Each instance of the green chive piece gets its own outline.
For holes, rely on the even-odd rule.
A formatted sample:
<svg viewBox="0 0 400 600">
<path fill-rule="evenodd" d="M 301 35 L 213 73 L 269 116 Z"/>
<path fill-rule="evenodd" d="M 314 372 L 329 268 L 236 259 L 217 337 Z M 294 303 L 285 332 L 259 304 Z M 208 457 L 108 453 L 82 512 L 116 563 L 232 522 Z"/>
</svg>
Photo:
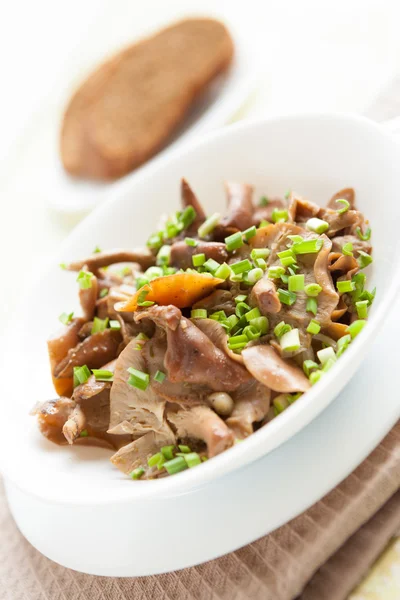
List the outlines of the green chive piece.
<svg viewBox="0 0 400 600">
<path fill-rule="evenodd" d="M 251 251 L 250 255 L 252 260 L 256 260 L 261 258 L 264 259 L 268 257 L 271 251 L 267 248 L 255 248 Z"/>
<path fill-rule="evenodd" d="M 110 320 L 109 322 L 109 326 L 111 330 L 119 330 L 121 329 L 121 325 L 119 321 L 117 320 Z"/>
<path fill-rule="evenodd" d="M 353 292 L 356 288 L 354 282 L 350 280 L 346 280 L 342 281 L 337 281 L 336 286 L 337 286 L 337 290 L 341 293 Z"/>
<path fill-rule="evenodd" d="M 287 257 L 281 258 L 280 261 L 283 267 L 287 267 L 295 265 L 296 261 L 296 260 L 293 256 L 289 256 Z"/>
<path fill-rule="evenodd" d="M 321 219 L 314 217 L 309 219 L 306 223 L 306 228 L 311 231 L 319 234 L 323 234 L 325 232 L 329 229 L 329 223 Z"/>
<path fill-rule="evenodd" d="M 373 258 L 369 254 L 365 252 L 360 250 L 359 253 L 358 264 L 359 262 L 360 269 L 366 268 L 367 266 L 373 262 Z"/>
<path fill-rule="evenodd" d="M 367 323 L 367 321 L 365 320 L 356 320 L 348 326 L 347 330 L 353 340 L 360 333 Z"/>
<path fill-rule="evenodd" d="M 289 331 L 283 334 L 280 339 L 280 344 L 282 351 L 289 352 L 293 352 L 299 350 L 301 346 L 300 341 L 299 334 L 299 330 L 296 328 Z"/>
<path fill-rule="evenodd" d="M 191 468 L 201 464 L 201 460 L 199 455 L 195 451 L 184 455 L 184 460 L 185 460 L 188 467 Z"/>
<path fill-rule="evenodd" d="M 144 470 L 142 467 L 139 467 L 135 469 L 130 473 L 130 477 L 134 480 L 137 480 L 141 478 L 145 471 Z"/>
<path fill-rule="evenodd" d="M 263 269 L 261 270 L 265 271 L 267 267 L 267 263 L 266 262 L 263 258 L 258 258 L 260 259 L 255 259 L 255 261 L 254 262 L 257 267 Z"/>
<path fill-rule="evenodd" d="M 273 223 L 284 222 L 288 221 L 288 212 L 286 209 L 282 209 L 274 208 L 271 215 L 271 219 Z"/>
<path fill-rule="evenodd" d="M 276 325 L 274 329 L 274 335 L 279 339 L 283 335 L 288 332 L 292 329 L 291 325 L 287 324 L 283 321 L 282 321 Z"/>
<path fill-rule="evenodd" d="M 204 253 L 199 253 L 201 254 L 194 254 L 192 257 L 192 262 L 194 267 L 196 267 L 203 266 L 206 261 L 206 257 Z"/>
<path fill-rule="evenodd" d="M 172 475 L 182 471 L 188 468 L 188 466 L 186 462 L 184 457 L 180 456 L 178 456 L 173 459 L 164 463 L 164 467 L 170 475 Z"/>
<path fill-rule="evenodd" d="M 225 242 L 227 251 L 231 252 L 243 246 L 243 241 L 242 232 L 239 231 L 225 238 Z"/>
<path fill-rule="evenodd" d="M 305 360 L 303 363 L 303 370 L 307 377 L 309 377 L 312 370 L 317 369 L 319 368 L 318 364 L 311 360 Z"/>
<path fill-rule="evenodd" d="M 67 313 L 63 313 L 59 316 L 59 320 L 62 324 L 67 325 L 71 322 L 74 314 L 74 312 L 72 312 L 68 314 Z"/>
<path fill-rule="evenodd" d="M 143 277 L 138 277 L 136 280 L 136 289 L 137 291 L 143 287 L 143 286 L 148 284 L 149 282 L 149 280 L 147 278 Z"/>
<path fill-rule="evenodd" d="M 267 196 L 262 196 L 259 201 L 259 206 L 264 207 L 265 207 L 269 204 L 269 200 Z"/>
<path fill-rule="evenodd" d="M 262 220 L 261 221 L 258 226 L 259 229 L 270 225 L 270 221 L 269 223 L 268 221 L 264 219 Z"/>
<path fill-rule="evenodd" d="M 104 288 L 100 290 L 99 297 L 102 298 L 106 297 L 108 295 L 109 291 L 107 288 Z"/>
<path fill-rule="evenodd" d="M 240 274 L 245 272 L 251 270 L 252 266 L 251 262 L 247 259 L 246 259 L 239 261 L 230 265 L 231 268 L 234 274 Z"/>
<path fill-rule="evenodd" d="M 104 382 L 113 381 L 113 372 L 109 370 L 101 369 L 92 369 L 92 372 L 94 376 L 97 381 L 102 381 Z"/>
<path fill-rule="evenodd" d="M 88 437 L 89 435 L 88 431 L 86 430 L 88 429 L 84 429 L 80 432 L 79 436 L 82 437 Z"/>
<path fill-rule="evenodd" d="M 207 218 L 205 222 L 199 227 L 198 232 L 198 237 L 203 238 L 210 234 L 219 223 L 221 218 L 221 216 L 219 213 L 215 213 L 208 218 Z"/>
<path fill-rule="evenodd" d="M 256 235 L 256 228 L 257 227 L 253 226 L 247 229 L 242 232 L 244 237 L 248 241 L 253 237 Z"/>
<path fill-rule="evenodd" d="M 363 241 L 367 241 L 370 239 L 372 231 L 371 230 L 368 226 L 364 233 L 362 231 L 360 227 L 357 227 L 355 231 L 356 234 L 359 239 Z"/>
<path fill-rule="evenodd" d="M 340 204 L 344 207 L 339 209 L 337 211 L 338 214 L 343 214 L 348 211 L 350 207 L 350 203 L 345 199 L 337 199 L 335 203 Z"/>
<path fill-rule="evenodd" d="M 192 309 L 191 312 L 191 318 L 207 319 L 207 310 L 205 309 Z"/>
<path fill-rule="evenodd" d="M 196 211 L 195 211 L 194 207 L 189 205 L 183 210 L 179 218 L 180 223 L 182 223 L 184 229 L 188 228 L 194 221 L 197 215 Z"/>
<path fill-rule="evenodd" d="M 324 373 L 325 372 L 329 371 L 336 362 L 336 357 L 335 359 L 331 358 L 329 358 L 324 364 L 321 369 Z"/>
<path fill-rule="evenodd" d="M 253 284 L 260 280 L 263 277 L 264 273 L 262 269 L 258 267 L 253 269 L 252 269 L 248 272 L 247 277 L 249 283 Z"/>
<path fill-rule="evenodd" d="M 368 307 L 369 305 L 368 300 L 363 300 L 355 303 L 357 312 L 359 319 L 366 319 L 368 314 Z"/>
<path fill-rule="evenodd" d="M 279 299 L 282 303 L 290 306 L 294 304 L 296 301 L 296 294 L 293 292 L 280 288 L 279 287 L 277 291 Z"/>
<path fill-rule="evenodd" d="M 359 300 L 367 300 L 368 302 L 368 307 L 369 305 L 370 307 L 374 300 L 376 292 L 376 288 L 374 288 L 371 293 L 367 290 L 364 290 L 360 295 Z"/>
<path fill-rule="evenodd" d="M 309 378 L 311 385 L 315 385 L 321 378 L 323 374 L 323 373 L 321 370 L 311 371 Z"/>
<path fill-rule="evenodd" d="M 287 201 L 289 199 L 292 193 L 292 190 L 290 189 L 286 191 L 284 195 L 284 197 Z"/>
<path fill-rule="evenodd" d="M 242 334 L 239 335 L 231 336 L 228 341 L 229 348 L 230 347 L 237 347 L 245 345 L 248 343 L 248 339 L 246 335 Z"/>
<path fill-rule="evenodd" d="M 154 376 L 154 380 L 161 384 L 165 380 L 166 376 L 166 375 L 164 372 L 157 370 Z"/>
<path fill-rule="evenodd" d="M 171 246 L 167 245 L 163 245 L 158 252 L 156 260 L 157 265 L 160 266 L 164 265 L 168 265 L 170 261 Z"/>
<path fill-rule="evenodd" d="M 65 263 L 59 263 L 59 267 L 63 270 L 66 270 L 67 268 L 67 264 Z"/>
<path fill-rule="evenodd" d="M 171 460 L 174 458 L 173 450 L 174 452 L 174 445 L 169 445 L 161 447 L 161 452 L 166 461 Z"/>
<path fill-rule="evenodd" d="M 96 245 L 92 253 L 94 254 L 97 253 L 101 253 L 102 251 L 100 247 Z"/>
<path fill-rule="evenodd" d="M 321 250 L 323 243 L 323 239 L 317 238 L 319 239 L 307 240 L 299 242 L 293 244 L 292 249 L 295 254 L 304 254 L 317 253 Z"/>
<path fill-rule="evenodd" d="M 247 297 L 247 295 L 241 294 L 235 297 L 235 302 L 237 303 L 241 302 L 245 302 L 245 301 Z"/>
<path fill-rule="evenodd" d="M 146 278 L 150 281 L 151 281 L 159 277 L 163 276 L 164 272 L 162 267 L 152 266 L 147 269 L 144 274 Z"/>
<path fill-rule="evenodd" d="M 321 329 L 319 322 L 313 319 L 311 319 L 308 326 L 306 330 L 307 332 L 313 335 L 315 335 L 319 333 Z"/>
<path fill-rule="evenodd" d="M 269 322 L 267 317 L 266 316 L 262 316 L 257 318 L 252 319 L 249 321 L 249 325 L 259 331 L 261 335 L 265 335 L 268 331 L 269 327 Z"/>
<path fill-rule="evenodd" d="M 78 275 L 76 281 L 78 282 L 81 289 L 88 289 L 92 287 L 92 279 L 93 275 L 91 272 L 87 271 L 83 271 L 81 270 Z"/>
<path fill-rule="evenodd" d="M 233 329 L 238 322 L 239 318 L 235 315 L 229 315 L 231 316 L 227 317 L 226 322 L 227 330 L 230 331 Z"/>
<path fill-rule="evenodd" d="M 290 257 L 294 258 L 294 255 L 292 250 L 290 249 L 286 249 L 288 250 L 282 251 L 277 253 L 277 255 L 280 259 Z"/>
<path fill-rule="evenodd" d="M 179 226 L 177 224 L 173 223 L 168 223 L 166 224 L 165 235 L 168 240 L 177 236 L 180 230 Z"/>
<path fill-rule="evenodd" d="M 185 238 L 185 242 L 188 246 L 192 247 L 196 247 L 198 245 L 198 241 L 196 239 L 188 237 Z"/>
<path fill-rule="evenodd" d="M 144 342 L 149 340 L 150 338 L 144 333 L 140 333 L 136 336 L 135 340 L 138 342 Z"/>
<path fill-rule="evenodd" d="M 304 290 L 307 296 L 312 297 L 317 297 L 322 290 L 322 288 L 319 284 L 313 283 L 314 284 L 309 284 L 304 287 Z"/>
<path fill-rule="evenodd" d="M 203 264 L 203 266 L 206 270 L 212 274 L 215 274 L 216 271 L 219 267 L 220 266 L 218 262 L 210 258 Z"/>
<path fill-rule="evenodd" d="M 347 243 L 345 243 L 342 248 L 342 253 L 345 255 L 349 256 L 353 256 L 353 244 L 349 242 Z"/>
<path fill-rule="evenodd" d="M 109 320 L 108 316 L 107 318 L 103 320 L 98 318 L 99 317 L 94 317 L 93 323 L 91 331 L 91 335 L 105 331 L 108 325 Z"/>
<path fill-rule="evenodd" d="M 189 446 L 185 445 L 178 445 L 180 452 L 186 454 L 191 452 L 191 448 Z"/>
<path fill-rule="evenodd" d="M 261 336 L 261 332 L 255 327 L 251 325 L 249 325 L 244 328 L 243 333 L 248 339 L 250 341 L 257 339 Z"/>
<path fill-rule="evenodd" d="M 214 274 L 216 278 L 224 279 L 224 280 L 228 279 L 231 274 L 231 271 L 229 266 L 225 263 L 222 263 L 216 270 Z"/>
<path fill-rule="evenodd" d="M 75 387 L 80 384 L 86 383 L 86 382 L 89 378 L 91 375 L 91 373 L 89 369 L 86 365 L 81 365 L 83 366 L 78 366 L 73 368 L 73 386 Z"/>
<path fill-rule="evenodd" d="M 285 274 L 285 268 L 283 267 L 278 266 L 274 267 L 271 267 L 268 271 L 268 278 L 273 279 L 278 279 L 283 275 Z"/>
<path fill-rule="evenodd" d="M 147 241 L 147 246 L 153 249 L 160 249 L 162 245 L 163 236 L 163 232 L 159 232 L 157 233 L 152 235 Z"/>
<path fill-rule="evenodd" d="M 161 458 L 163 458 L 163 456 L 161 452 L 158 452 L 150 457 L 147 462 L 150 467 L 153 467 L 157 465 Z"/>
<path fill-rule="evenodd" d="M 315 316 L 317 314 L 318 306 L 316 298 L 312 297 L 309 297 L 307 300 L 306 307 L 306 311 L 311 313 Z"/>
<path fill-rule="evenodd" d="M 275 407 L 277 414 L 281 414 L 289 405 L 287 394 L 281 394 L 277 396 L 276 396 L 273 401 L 273 406 Z"/>
<path fill-rule="evenodd" d="M 212 313 L 209 317 L 209 318 L 217 321 L 225 321 L 227 317 L 226 316 L 225 312 L 222 310 Z"/>
<path fill-rule="evenodd" d="M 133 368 L 134 367 L 130 367 L 126 370 L 129 372 L 130 376 L 128 380 L 128 384 L 141 390 L 144 391 L 146 390 L 150 382 L 150 378 L 149 374 Z"/>
<path fill-rule="evenodd" d="M 329 359 L 336 361 L 336 355 L 332 347 L 330 346 L 317 351 L 318 360 L 319 359 L 321 364 L 324 365 Z"/>
<path fill-rule="evenodd" d="M 254 308 L 245 314 L 246 319 L 248 322 L 253 319 L 255 319 L 261 317 L 261 315 L 260 311 L 257 307 L 255 308 Z"/>
<path fill-rule="evenodd" d="M 336 354 L 338 358 L 341 356 L 348 347 L 352 339 L 350 334 L 347 334 L 343 336 L 337 341 L 337 352 Z"/>
<path fill-rule="evenodd" d="M 240 303 L 237 303 L 235 311 L 237 316 L 240 318 L 241 317 L 250 310 L 250 306 L 243 302 L 238 302 Z"/>
<path fill-rule="evenodd" d="M 302 274 L 299 274 L 295 275 L 289 276 L 288 281 L 288 288 L 290 292 L 298 292 L 304 290 L 304 275 Z"/>
<path fill-rule="evenodd" d="M 287 237 L 294 243 L 300 243 L 304 241 L 304 238 L 302 236 L 298 235 L 288 235 Z"/>
</svg>

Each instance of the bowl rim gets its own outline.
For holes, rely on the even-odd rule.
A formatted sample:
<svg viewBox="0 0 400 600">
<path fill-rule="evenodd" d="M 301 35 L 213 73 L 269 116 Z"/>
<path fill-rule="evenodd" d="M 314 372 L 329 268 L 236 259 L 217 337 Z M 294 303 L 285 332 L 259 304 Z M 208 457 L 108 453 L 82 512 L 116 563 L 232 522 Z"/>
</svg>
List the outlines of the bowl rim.
<svg viewBox="0 0 400 600">
<path fill-rule="evenodd" d="M 55 490 L 50 496 L 47 490 L 33 489 L 26 483 L 23 474 L 16 473 L 7 467 L 7 459 L 3 460 L 1 466 L 2 474 L 21 490 L 41 499 L 67 505 L 99 505 L 129 502 L 136 499 L 148 499 L 188 493 L 193 489 L 210 483 L 257 460 L 276 449 L 309 424 L 330 402 L 320 408 L 315 406 L 319 397 L 324 395 L 334 378 L 346 369 L 347 364 L 360 360 L 364 343 L 368 338 L 372 338 L 390 311 L 395 295 L 400 286 L 400 257 L 397 253 L 391 266 L 394 275 L 384 296 L 368 322 L 367 326 L 350 346 L 346 353 L 346 359 L 339 362 L 335 369 L 327 373 L 317 386 L 310 389 L 300 403 L 292 405 L 291 410 L 281 414 L 280 418 L 269 423 L 268 428 L 261 428 L 246 439 L 246 444 L 238 444 L 203 464 L 201 469 L 189 469 L 174 476 L 150 481 L 140 482 L 136 486 L 126 477 L 126 487 L 108 485 L 104 487 L 103 494 L 94 501 L 91 494 L 81 496 L 74 490 L 65 498 Z M 394 137 L 376 123 L 365 117 L 349 113 L 327 112 L 300 112 L 302 113 L 275 115 L 267 118 L 246 120 L 209 133 L 198 139 L 190 140 L 138 175 L 116 185 L 106 200 L 80 222 L 59 246 L 56 258 L 91 224 L 99 218 L 123 195 L 130 189 L 150 179 L 157 170 L 163 169 L 188 153 L 193 153 L 214 141 L 234 136 L 243 131 L 265 127 L 272 123 L 305 120 L 332 120 L 344 124 L 355 123 L 374 132 L 398 145 Z M 271 449 L 254 456 L 256 450 L 267 438 L 279 440 Z M 288 421 L 294 423 L 299 415 L 311 414 L 311 418 L 306 419 L 297 427 L 288 428 Z M 54 268 L 54 256 L 34 287 L 39 286 L 42 277 Z M 292 430 L 288 435 L 280 434 L 286 430 Z M 234 466 L 236 459 L 240 459 L 238 466 Z M 309 411 L 309 407 L 314 407 L 314 411 Z M 10 333 L 6 332 L 5 341 Z"/>
</svg>

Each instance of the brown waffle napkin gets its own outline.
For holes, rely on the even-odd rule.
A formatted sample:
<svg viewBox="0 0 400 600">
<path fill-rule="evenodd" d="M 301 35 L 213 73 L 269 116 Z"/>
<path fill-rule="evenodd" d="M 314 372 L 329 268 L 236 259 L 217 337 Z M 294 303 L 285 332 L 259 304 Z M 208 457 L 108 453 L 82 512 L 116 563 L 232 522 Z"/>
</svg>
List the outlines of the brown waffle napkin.
<svg viewBox="0 0 400 600">
<path fill-rule="evenodd" d="M 7 509 L 4 493 L 0 491 L 0 600 L 237 600 L 316 600 L 344 600 L 400 526 L 400 421 L 369 457 L 335 489 L 303 514 L 269 535 L 233 553 L 199 566 L 158 576 L 131 578 L 114 578 L 89 576 L 61 567 L 40 554 L 19 533 Z"/>
</svg>

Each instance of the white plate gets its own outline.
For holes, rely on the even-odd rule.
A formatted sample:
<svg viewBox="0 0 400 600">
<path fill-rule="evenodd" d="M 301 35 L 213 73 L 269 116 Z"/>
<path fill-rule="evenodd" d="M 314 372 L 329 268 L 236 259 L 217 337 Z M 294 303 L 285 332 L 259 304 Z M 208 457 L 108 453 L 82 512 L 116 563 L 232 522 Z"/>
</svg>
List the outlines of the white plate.
<svg viewBox="0 0 400 600">
<path fill-rule="evenodd" d="M 289 495 L 281 486 L 282 463 L 278 452 L 261 461 L 272 460 L 270 477 L 261 476 L 256 463 L 238 472 L 238 468 L 265 455 L 311 422 L 346 384 L 362 360 L 391 306 L 399 283 L 399 256 L 397 246 L 399 210 L 395 201 L 400 182 L 398 170 L 400 146 L 377 126 L 362 118 L 328 115 L 287 117 L 231 127 L 172 155 L 134 179 L 130 188 L 115 194 L 76 229 L 61 249 L 49 272 L 27 293 L 29 311 L 21 309 L 13 324 L 3 368 L 7 376 L 2 393 L 7 399 L 2 414 L 3 427 L 0 442 L 0 463 L 6 478 L 12 510 L 22 531 L 43 553 L 71 568 L 99 574 L 136 575 L 175 569 L 207 559 L 261 536 L 298 512 L 333 485 L 368 452 L 399 415 L 399 408 L 386 390 L 384 415 L 375 415 L 371 408 L 388 383 L 387 378 L 381 383 L 373 368 L 368 371 L 368 390 L 373 393 L 369 410 L 365 409 L 369 435 L 352 449 L 340 440 L 345 452 L 321 478 L 310 476 L 305 491 Z M 299 402 L 247 440 L 194 470 L 159 481 L 135 483 L 124 478 L 104 459 L 105 451 L 56 447 L 41 437 L 27 412 L 34 401 L 52 396 L 44 339 L 56 322 L 57 315 L 75 305 L 75 289 L 69 276 L 58 269 L 57 263 L 90 252 L 94 246 L 132 245 L 144 242 L 160 211 L 177 206 L 179 176 L 186 175 L 209 210 L 223 207 L 222 179 L 231 178 L 255 183 L 257 193 L 282 194 L 289 186 L 301 191 L 312 200 L 325 202 L 339 188 L 353 184 L 359 196 L 359 205 L 373 223 L 375 256 L 372 283 L 379 287 L 370 322 L 332 371 Z M 232 498 L 240 499 L 247 519 L 235 520 Z M 304 474 L 292 461 L 288 482 L 304 480 Z M 167 549 L 177 534 L 177 522 L 186 523 L 179 531 L 179 549 L 169 554 Z M 282 494 L 280 507 L 266 511 L 267 503 Z M 377 373 L 385 375 L 385 366 L 395 359 L 389 355 Z M 391 218 L 382 220 L 382 207 L 386 205 Z M 97 542 L 99 525 L 107 546 Z M 339 440 L 342 424 L 335 422 L 334 427 Z M 320 458 L 324 453 L 318 445 L 312 451 Z M 80 533 L 79 548 L 71 521 Z"/>
<path fill-rule="evenodd" d="M 224 18 L 233 38 L 235 46 L 235 55 L 231 68 L 217 79 L 196 103 L 182 124 L 166 146 L 144 165 L 113 183 L 93 182 L 70 177 L 64 170 L 59 157 L 59 130 L 63 112 L 68 99 L 89 69 L 84 69 L 80 76 L 65 72 L 62 77 L 64 95 L 60 98 L 58 86 L 54 86 L 54 97 L 49 99 L 48 103 L 34 118 L 23 134 L 24 151 L 32 145 L 31 154 L 36 162 L 37 176 L 34 187 L 45 196 L 51 208 L 65 214 L 86 213 L 95 207 L 113 191 L 129 184 L 131 180 L 178 146 L 194 137 L 226 124 L 240 108 L 255 88 L 260 62 L 260 56 L 256 45 L 244 35 L 237 23 Z M 90 56 L 90 37 L 85 42 L 86 51 Z M 94 66 L 101 63 L 103 59 L 99 57 Z M 65 80 L 70 81 L 70 85 L 65 85 Z M 80 57 L 76 64 L 82 63 Z"/>
</svg>

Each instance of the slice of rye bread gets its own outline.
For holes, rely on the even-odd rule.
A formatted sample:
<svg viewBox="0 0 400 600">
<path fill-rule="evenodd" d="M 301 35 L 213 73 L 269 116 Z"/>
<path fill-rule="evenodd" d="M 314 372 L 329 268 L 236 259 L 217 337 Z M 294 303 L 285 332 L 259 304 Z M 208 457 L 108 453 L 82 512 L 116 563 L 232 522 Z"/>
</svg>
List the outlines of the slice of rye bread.
<svg viewBox="0 0 400 600">
<path fill-rule="evenodd" d="M 182 121 L 191 105 L 211 81 L 231 63 L 234 49 L 231 37 L 223 24 L 215 20 L 204 18 L 183 20 L 148 38 L 125 49 L 103 64 L 90 75 L 73 96 L 65 112 L 62 125 L 60 144 L 61 156 L 64 167 L 69 173 L 77 176 L 104 180 L 117 178 L 124 175 L 150 158 L 165 144 L 168 138 Z"/>
</svg>

